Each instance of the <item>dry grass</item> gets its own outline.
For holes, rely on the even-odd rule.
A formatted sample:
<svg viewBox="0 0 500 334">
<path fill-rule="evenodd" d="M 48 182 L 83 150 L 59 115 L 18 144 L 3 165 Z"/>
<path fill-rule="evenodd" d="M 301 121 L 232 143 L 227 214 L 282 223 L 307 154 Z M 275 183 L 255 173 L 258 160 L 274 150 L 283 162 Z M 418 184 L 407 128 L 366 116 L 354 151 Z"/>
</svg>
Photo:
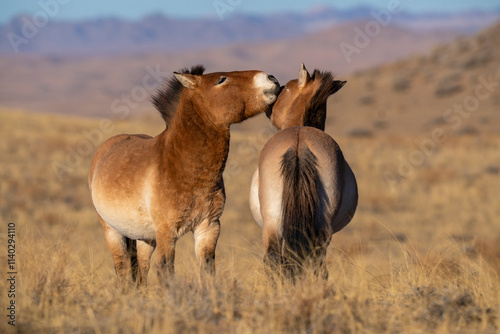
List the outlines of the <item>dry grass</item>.
<svg viewBox="0 0 500 334">
<path fill-rule="evenodd" d="M 222 233 L 217 251 L 217 274 L 213 280 L 200 280 L 193 253 L 193 242 L 189 235 L 182 238 L 177 247 L 176 274 L 166 288 L 159 286 L 152 271 L 150 286 L 137 290 L 123 291 L 117 288 L 111 258 L 89 199 L 86 177 L 92 154 L 84 155 L 59 181 L 52 166 L 54 162 L 64 162 L 69 152 L 86 142 L 81 131 L 99 128 L 97 120 L 58 117 L 1 110 L 0 128 L 6 139 L 0 143 L 0 215 L 0 260 L 6 264 L 6 226 L 11 220 L 17 224 L 18 262 L 17 333 L 175 333 L 179 332 L 298 333 L 496 333 L 500 326 L 500 228 L 499 224 L 500 208 L 496 197 L 499 187 L 500 138 L 496 135 L 451 136 L 406 177 L 397 176 L 399 156 L 408 157 L 416 146 L 411 136 L 392 136 L 375 133 L 373 137 L 337 137 L 338 141 L 357 176 L 360 193 L 358 212 L 349 226 L 334 236 L 328 255 L 330 277 L 327 283 L 305 280 L 294 286 L 274 283 L 263 271 L 261 261 L 263 254 L 260 228 L 254 223 L 247 205 L 247 192 L 259 149 L 270 134 L 266 129 L 256 129 L 262 120 L 255 120 L 234 128 L 226 187 L 228 199 L 222 221 Z M 161 123 L 153 119 L 113 122 L 114 129 L 104 137 L 123 132 L 156 134 L 161 130 Z M 6 282 L 2 275 L 0 286 L 2 310 L 7 301 Z M 15 333 L 2 316 L 0 332 Z"/>
</svg>

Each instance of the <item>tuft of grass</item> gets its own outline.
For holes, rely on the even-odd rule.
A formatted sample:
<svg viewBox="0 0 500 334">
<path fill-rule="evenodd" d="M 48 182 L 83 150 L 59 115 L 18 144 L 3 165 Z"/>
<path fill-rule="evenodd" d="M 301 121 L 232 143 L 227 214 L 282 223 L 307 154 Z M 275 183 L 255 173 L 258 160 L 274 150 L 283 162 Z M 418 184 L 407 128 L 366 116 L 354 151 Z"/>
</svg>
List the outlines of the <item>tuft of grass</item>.
<svg viewBox="0 0 500 334">
<path fill-rule="evenodd" d="M 461 74 L 457 72 L 452 73 L 448 74 L 442 78 L 437 82 L 436 87 L 434 94 L 437 97 L 442 97 L 447 96 L 454 95 L 464 90 L 464 88 L 461 82 Z"/>
<path fill-rule="evenodd" d="M 452 136 L 408 174 L 387 182 L 387 173 L 398 173 L 399 156 L 407 156 L 415 150 L 414 138 L 377 135 L 369 139 L 355 136 L 335 137 L 357 177 L 360 194 L 358 210 L 351 224 L 333 237 L 327 258 L 329 281 L 323 282 L 308 276 L 294 285 L 279 281 L 263 269 L 262 231 L 253 221 L 247 205 L 250 182 L 264 139 L 249 143 L 247 131 L 234 127 L 229 163 L 245 162 L 236 165 L 226 183 L 227 199 L 216 257 L 217 273 L 213 279 L 201 278 L 195 261 L 192 236 L 186 235 L 177 245 L 176 272 L 166 287 L 160 286 L 152 268 L 149 286 L 125 290 L 117 286 L 110 253 L 90 202 L 86 180 L 92 154 L 86 156 L 60 182 L 50 165 L 54 161 L 64 161 L 68 149 L 76 146 L 83 140 L 82 131 L 100 126 L 98 120 L 70 118 L 5 111 L 0 112 L 0 127 L 10 140 L 0 142 L 0 249 L 6 250 L 7 222 L 16 222 L 17 261 L 19 277 L 16 296 L 18 323 L 14 331 L 4 321 L 0 322 L 0 333 L 163 333 L 192 332 L 214 333 L 225 332 L 252 333 L 463 333 L 468 332 L 493 333 L 498 331 L 500 306 L 499 253 L 500 228 L 495 223 L 500 212 L 495 200 L 500 183 L 496 170 L 500 156 L 498 136 Z M 115 122 L 113 133 L 158 133 L 162 129 L 153 121 Z M 0 261 L 6 263 L 7 251 L 0 251 Z M 6 280 L 1 279 L 0 291 L 7 291 Z M 8 300 L 4 293 L 0 299 L 3 306 Z"/>
</svg>

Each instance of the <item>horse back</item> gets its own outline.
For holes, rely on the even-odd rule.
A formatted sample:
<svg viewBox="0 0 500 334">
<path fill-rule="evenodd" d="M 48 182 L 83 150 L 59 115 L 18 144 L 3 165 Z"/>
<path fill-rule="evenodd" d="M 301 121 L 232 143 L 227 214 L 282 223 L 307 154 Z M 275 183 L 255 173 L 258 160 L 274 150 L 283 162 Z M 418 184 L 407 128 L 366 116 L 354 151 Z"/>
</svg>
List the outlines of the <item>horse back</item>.
<svg viewBox="0 0 500 334">
<path fill-rule="evenodd" d="M 88 180 L 90 188 L 98 165 L 111 153 L 119 148 L 119 144 L 125 141 L 129 140 L 134 142 L 138 142 L 146 139 L 150 139 L 153 137 L 143 134 L 137 134 L 133 135 L 127 134 L 120 134 L 110 138 L 100 145 L 93 158 L 90 169 Z"/>
</svg>

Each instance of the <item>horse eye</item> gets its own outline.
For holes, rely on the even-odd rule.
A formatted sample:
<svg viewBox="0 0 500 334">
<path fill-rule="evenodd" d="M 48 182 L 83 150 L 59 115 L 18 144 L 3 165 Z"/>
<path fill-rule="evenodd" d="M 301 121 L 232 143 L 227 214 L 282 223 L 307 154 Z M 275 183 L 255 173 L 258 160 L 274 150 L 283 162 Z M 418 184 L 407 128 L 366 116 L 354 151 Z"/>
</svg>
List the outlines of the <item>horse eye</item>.
<svg viewBox="0 0 500 334">
<path fill-rule="evenodd" d="M 225 76 L 221 76 L 219 79 L 218 83 L 217 84 L 219 85 L 225 82 L 227 78 Z"/>
</svg>

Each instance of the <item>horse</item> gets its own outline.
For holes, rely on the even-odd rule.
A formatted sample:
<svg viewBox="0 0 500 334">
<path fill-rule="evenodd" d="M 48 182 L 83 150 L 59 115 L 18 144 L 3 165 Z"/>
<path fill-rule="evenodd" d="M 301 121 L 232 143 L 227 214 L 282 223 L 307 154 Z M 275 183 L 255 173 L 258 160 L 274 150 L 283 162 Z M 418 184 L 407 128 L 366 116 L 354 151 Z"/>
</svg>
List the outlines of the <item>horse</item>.
<svg viewBox="0 0 500 334">
<path fill-rule="evenodd" d="M 158 258 L 157 271 L 160 281 L 168 282 L 168 277 L 174 273 L 175 244 L 178 239 L 189 231 L 194 234 L 196 258 L 202 272 L 215 273 L 215 250 L 220 231 L 220 219 L 225 203 L 223 173 L 229 150 L 230 136 L 230 125 L 268 111 L 276 100 L 280 87 L 274 76 L 261 71 L 240 71 L 203 74 L 205 69 L 201 64 L 174 73 L 151 99 L 153 103 L 161 114 L 166 124 L 166 129 L 155 137 L 142 134 L 121 134 L 108 139 L 98 148 L 92 161 L 88 180 L 92 202 L 104 231 L 107 244 L 113 256 L 115 270 L 120 283 L 128 281 L 137 285 L 146 284 L 152 255 L 155 248 Z"/>
<path fill-rule="evenodd" d="M 328 280 L 328 271 L 326 267 L 326 253 L 333 234 L 345 227 L 352 219 L 357 207 L 358 193 L 355 176 L 335 140 L 324 132 L 325 127 L 327 98 L 343 87 L 346 82 L 335 80 L 331 73 L 315 70 L 312 77 L 302 63 L 298 79 L 289 81 L 282 89 L 272 109 L 267 115 L 273 124 L 279 131 L 266 143 L 261 152 L 257 168 L 252 178 L 249 202 L 252 214 L 257 223 L 263 228 L 263 237 L 265 252 L 264 262 L 274 270 L 277 270 L 286 277 L 293 279 L 307 267 L 314 270 L 315 275 Z"/>
</svg>

